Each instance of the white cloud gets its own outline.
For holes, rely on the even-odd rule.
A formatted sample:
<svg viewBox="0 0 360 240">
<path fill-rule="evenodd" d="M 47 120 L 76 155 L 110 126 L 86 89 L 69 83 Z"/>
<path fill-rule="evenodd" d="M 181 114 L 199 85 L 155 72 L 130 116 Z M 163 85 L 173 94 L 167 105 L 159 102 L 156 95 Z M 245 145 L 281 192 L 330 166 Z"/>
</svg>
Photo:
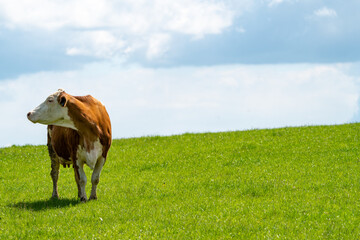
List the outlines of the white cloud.
<svg viewBox="0 0 360 240">
<path fill-rule="evenodd" d="M 147 54 L 146 54 L 148 59 L 153 59 L 159 57 L 165 53 L 168 49 L 170 47 L 168 47 L 170 39 L 170 35 L 166 34 L 155 34 L 151 36 L 149 40 L 149 46 L 147 50 Z"/>
<path fill-rule="evenodd" d="M 102 58 L 110 58 L 118 55 L 125 52 L 126 43 L 121 38 L 121 36 L 115 36 L 112 32 L 99 30 L 93 31 L 85 31 L 77 33 L 74 33 L 75 39 L 68 45 L 72 44 L 73 46 L 66 49 L 66 53 L 69 55 L 87 55 L 94 56 Z"/>
<path fill-rule="evenodd" d="M 284 0 L 268 0 L 268 6 L 270 7 L 280 4 L 284 2 Z"/>
<path fill-rule="evenodd" d="M 37 0 L 20 0 L 18 1 L 2 0 L 0 2 L 0 9 L 8 27 L 15 28 L 19 28 L 17 27 L 28 29 L 37 28 L 41 29 L 54 30 L 65 27 L 87 28 L 90 27 L 101 27 L 101 20 L 105 20 L 109 16 L 105 15 L 111 11 L 111 6 L 108 1 L 88 0 L 81 0 L 71 1 L 67 0 L 63 1 Z"/>
<path fill-rule="evenodd" d="M 82 55 L 87 55 L 89 54 L 87 50 L 82 49 L 74 47 L 70 47 L 72 48 L 67 48 L 66 50 L 66 54 L 71 56 Z"/>
<path fill-rule="evenodd" d="M 319 17 L 337 17 L 337 12 L 335 10 L 325 7 L 322 8 L 315 11 L 314 12 L 315 15 Z"/>
<path fill-rule="evenodd" d="M 298 2 L 298 0 L 266 0 L 268 4 L 268 7 L 273 7 L 284 3 L 287 2 L 293 3 L 294 2 Z"/>
<path fill-rule="evenodd" d="M 71 94 L 78 95 L 91 94 L 99 99 L 106 105 L 112 120 L 114 138 L 159 134 L 163 135 L 188 132 L 219 131 L 314 124 L 332 124 L 349 122 L 358 111 L 359 87 L 357 79 L 346 74 L 348 65 L 237 65 L 210 67 L 193 67 L 162 69 L 151 69 L 134 66 L 125 68 L 120 64 L 114 62 L 92 64 L 79 71 L 58 72 L 47 72 L 25 75 L 13 80 L 0 82 L 0 97 L 0 107 L 6 114 L 0 127 L 3 136 L 0 140 L 0 145 L 33 143 L 34 144 L 45 144 L 46 138 L 45 127 L 41 125 L 34 125 L 26 119 L 26 113 L 40 103 L 51 93 L 62 87 Z"/>
<path fill-rule="evenodd" d="M 142 48 L 151 55 L 154 48 L 154 37 L 172 34 L 183 34 L 192 36 L 196 38 L 200 38 L 208 34 L 218 34 L 233 24 L 234 14 L 229 5 L 216 1 L 184 0 L 180 2 L 164 0 L 126 0 L 117 2 L 109 0 L 68 0 L 62 1 L 40 0 L 0 0 L 0 15 L 2 15 L 4 25 L 12 29 L 59 31 L 63 34 L 67 34 L 68 44 L 65 52 L 70 55 L 92 55 L 98 57 L 120 56 L 126 50 L 134 50 Z M 166 49 L 168 41 L 163 40 Z"/>
<path fill-rule="evenodd" d="M 165 26 L 165 29 L 173 31 L 201 37 L 205 34 L 217 34 L 221 32 L 224 28 L 229 27 L 232 23 L 234 13 L 228 9 L 224 5 L 220 3 L 216 4 L 204 4 L 204 2 L 188 1 L 170 1 L 166 4 L 163 4 L 160 11 L 165 11 L 168 15 L 169 20 Z"/>
</svg>

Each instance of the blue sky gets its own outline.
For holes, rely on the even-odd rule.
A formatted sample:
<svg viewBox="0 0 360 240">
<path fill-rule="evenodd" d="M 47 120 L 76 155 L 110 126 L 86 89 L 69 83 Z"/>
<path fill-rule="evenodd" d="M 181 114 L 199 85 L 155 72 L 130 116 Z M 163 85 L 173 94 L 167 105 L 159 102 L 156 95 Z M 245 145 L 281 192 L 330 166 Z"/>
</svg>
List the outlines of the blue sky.
<svg viewBox="0 0 360 240">
<path fill-rule="evenodd" d="M 0 106 L 6 114 L 2 117 L 0 147 L 15 144 L 44 144 L 46 140 L 45 126 L 29 123 L 25 116 L 27 112 L 39 104 L 50 94 L 60 88 L 74 95 L 91 94 L 104 102 L 112 118 L 114 138 L 161 134 L 165 135 L 189 132 L 219 131 L 321 124 L 340 124 L 359 120 L 360 66 L 360 28 L 359 1 L 283 0 L 211 0 L 207 1 L 193 0 L 172 1 L 158 0 L 138 0 L 110 1 L 87 0 L 59 1 L 35 0 L 0 0 Z"/>
</svg>

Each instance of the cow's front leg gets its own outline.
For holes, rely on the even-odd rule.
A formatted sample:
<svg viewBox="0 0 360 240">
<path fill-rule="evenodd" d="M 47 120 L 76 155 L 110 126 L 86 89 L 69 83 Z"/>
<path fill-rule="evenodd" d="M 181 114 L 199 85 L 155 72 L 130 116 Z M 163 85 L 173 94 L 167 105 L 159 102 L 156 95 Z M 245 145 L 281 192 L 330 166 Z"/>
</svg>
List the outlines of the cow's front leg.
<svg viewBox="0 0 360 240">
<path fill-rule="evenodd" d="M 90 198 L 90 200 L 96 200 L 97 198 L 97 194 L 96 192 L 98 183 L 99 183 L 100 174 L 103 166 L 105 162 L 105 158 L 101 157 L 100 157 L 97 162 L 95 166 L 94 171 L 93 171 L 91 180 L 92 184 L 92 188 Z"/>
<path fill-rule="evenodd" d="M 59 165 L 60 167 L 59 161 L 55 158 L 52 157 L 51 160 L 51 172 L 50 174 L 52 179 L 53 185 L 53 189 L 52 198 L 56 198 L 57 199 L 59 198 L 57 182 L 58 182 L 59 170 Z"/>
<path fill-rule="evenodd" d="M 78 196 L 82 202 L 86 202 L 87 200 L 86 191 L 85 193 L 85 188 L 87 181 L 86 175 L 83 168 L 84 163 L 78 160 L 77 159 L 75 165 L 74 163 L 75 178 L 78 188 Z"/>
</svg>

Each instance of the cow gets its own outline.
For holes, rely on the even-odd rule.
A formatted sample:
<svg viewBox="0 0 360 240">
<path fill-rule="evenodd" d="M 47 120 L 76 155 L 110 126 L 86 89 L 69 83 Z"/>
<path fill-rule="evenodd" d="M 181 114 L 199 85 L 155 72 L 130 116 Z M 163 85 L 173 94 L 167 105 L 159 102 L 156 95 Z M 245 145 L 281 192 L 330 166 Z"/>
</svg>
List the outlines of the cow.
<svg viewBox="0 0 360 240">
<path fill-rule="evenodd" d="M 83 167 L 85 163 L 93 170 L 91 180 L 92 188 L 89 200 L 94 200 L 98 198 L 96 192 L 102 168 L 105 163 L 112 140 L 111 122 L 105 107 L 102 103 L 90 95 L 84 96 L 73 96 L 67 93 L 63 89 L 59 89 L 58 91 L 50 95 L 43 103 L 27 114 L 27 118 L 32 122 L 47 125 L 47 144 L 49 155 L 51 159 L 51 174 L 53 186 L 52 198 L 59 198 L 57 183 L 59 174 L 60 164 L 66 167 L 72 165 L 74 169 L 76 183 L 78 190 L 78 196 L 82 202 L 87 202 L 87 197 L 85 189 L 87 179 Z"/>
</svg>

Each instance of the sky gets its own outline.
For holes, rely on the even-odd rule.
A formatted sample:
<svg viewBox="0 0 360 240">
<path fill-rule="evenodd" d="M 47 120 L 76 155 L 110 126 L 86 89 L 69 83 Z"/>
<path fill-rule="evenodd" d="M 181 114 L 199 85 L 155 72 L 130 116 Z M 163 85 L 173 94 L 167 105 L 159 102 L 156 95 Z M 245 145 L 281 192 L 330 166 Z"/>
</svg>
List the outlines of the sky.
<svg viewBox="0 0 360 240">
<path fill-rule="evenodd" d="M 45 100 L 47 96 L 61 88 L 73 95 L 85 95 L 90 94 L 104 103 L 111 118 L 114 138 L 124 138 L 157 135 L 169 135 L 190 132 L 210 132 L 311 125 L 340 124 L 359 121 L 360 87 L 360 2 L 356 0 L 341 1 L 329 0 L 148 0 L 64 0 L 60 1 L 38 0 L 0 0 L 0 96 L 1 124 L 0 147 L 15 145 L 46 144 L 46 126 L 27 121 L 26 114 Z"/>
</svg>

